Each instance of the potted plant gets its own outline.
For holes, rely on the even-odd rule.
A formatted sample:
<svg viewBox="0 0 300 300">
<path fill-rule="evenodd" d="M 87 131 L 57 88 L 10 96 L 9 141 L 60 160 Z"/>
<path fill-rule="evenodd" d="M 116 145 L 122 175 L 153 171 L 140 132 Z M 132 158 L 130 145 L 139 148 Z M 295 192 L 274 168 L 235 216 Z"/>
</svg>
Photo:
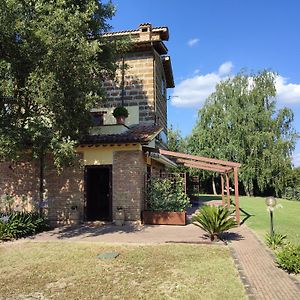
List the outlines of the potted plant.
<svg viewBox="0 0 300 300">
<path fill-rule="evenodd" d="M 125 119 L 127 118 L 129 114 L 127 109 L 123 106 L 119 106 L 115 108 L 113 112 L 113 116 L 116 118 L 117 124 L 123 124 L 125 123 Z"/>
<path fill-rule="evenodd" d="M 144 224 L 165 225 L 186 225 L 186 208 L 190 206 L 190 202 L 188 196 L 184 193 L 182 180 L 179 176 L 171 180 L 167 178 L 164 179 L 160 178 L 152 178 L 149 183 L 147 190 L 147 210 L 143 211 L 143 220 Z"/>
</svg>

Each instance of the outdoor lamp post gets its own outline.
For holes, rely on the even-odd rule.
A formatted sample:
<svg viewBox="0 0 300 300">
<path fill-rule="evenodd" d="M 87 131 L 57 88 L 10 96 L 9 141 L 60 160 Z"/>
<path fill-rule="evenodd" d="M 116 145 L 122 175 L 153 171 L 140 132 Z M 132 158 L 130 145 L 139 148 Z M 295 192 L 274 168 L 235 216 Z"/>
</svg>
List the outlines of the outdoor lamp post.
<svg viewBox="0 0 300 300">
<path fill-rule="evenodd" d="M 277 204 L 277 201 L 275 197 L 271 196 L 266 198 L 266 204 L 270 213 L 270 235 L 273 236 L 274 234 L 273 217 L 273 211 Z"/>
</svg>

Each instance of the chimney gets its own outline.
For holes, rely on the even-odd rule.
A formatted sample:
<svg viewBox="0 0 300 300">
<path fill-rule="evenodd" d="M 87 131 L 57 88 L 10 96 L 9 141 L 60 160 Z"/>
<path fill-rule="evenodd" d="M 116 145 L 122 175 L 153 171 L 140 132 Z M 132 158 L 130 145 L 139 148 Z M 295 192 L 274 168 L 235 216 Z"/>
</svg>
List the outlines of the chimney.
<svg viewBox="0 0 300 300">
<path fill-rule="evenodd" d="M 152 32 L 152 27 L 151 23 L 143 23 L 139 25 L 140 37 L 140 41 L 149 41 L 151 40 Z"/>
</svg>

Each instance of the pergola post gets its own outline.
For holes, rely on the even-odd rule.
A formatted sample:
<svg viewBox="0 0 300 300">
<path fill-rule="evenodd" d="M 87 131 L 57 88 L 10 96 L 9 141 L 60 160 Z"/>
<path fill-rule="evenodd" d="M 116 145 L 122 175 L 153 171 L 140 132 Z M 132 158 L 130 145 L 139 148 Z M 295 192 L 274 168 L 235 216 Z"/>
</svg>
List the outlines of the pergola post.
<svg viewBox="0 0 300 300">
<path fill-rule="evenodd" d="M 230 193 L 229 180 L 229 176 L 227 172 L 226 174 L 226 184 L 227 200 L 227 206 L 229 209 L 230 205 Z"/>
<path fill-rule="evenodd" d="M 235 200 L 236 216 L 236 220 L 238 224 L 239 226 L 240 224 L 240 216 L 239 201 L 239 197 L 238 180 L 238 168 L 236 167 L 234 167 L 234 178 L 235 194 Z"/>
<path fill-rule="evenodd" d="M 222 205 L 224 208 L 225 204 L 224 189 L 224 178 L 222 173 L 221 176 L 221 183 L 222 197 Z"/>
</svg>

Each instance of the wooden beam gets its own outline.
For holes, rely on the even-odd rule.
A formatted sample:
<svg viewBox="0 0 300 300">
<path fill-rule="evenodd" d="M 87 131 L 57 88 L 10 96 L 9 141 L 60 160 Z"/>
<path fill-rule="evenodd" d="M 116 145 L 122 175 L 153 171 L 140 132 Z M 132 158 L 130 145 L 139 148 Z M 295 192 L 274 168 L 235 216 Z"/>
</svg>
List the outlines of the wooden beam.
<svg viewBox="0 0 300 300">
<path fill-rule="evenodd" d="M 227 206 L 229 209 L 230 205 L 230 193 L 229 180 L 229 176 L 226 172 L 226 184 L 227 200 Z"/>
<path fill-rule="evenodd" d="M 240 216 L 239 201 L 239 197 L 238 180 L 238 169 L 236 166 L 234 169 L 234 178 L 235 194 L 235 200 L 236 216 L 236 220 L 238 224 L 239 226 L 240 224 Z"/>
<path fill-rule="evenodd" d="M 184 166 L 195 168 L 196 168 L 204 170 L 212 171 L 222 173 L 224 173 L 224 170 L 220 169 L 216 167 L 212 167 L 200 166 L 199 165 L 192 162 L 186 162 L 188 163 L 184 163 Z"/>
<path fill-rule="evenodd" d="M 192 155 L 176 152 L 169 151 L 161 149 L 159 149 L 160 154 L 167 155 L 175 157 L 182 158 L 193 159 L 197 161 L 212 163 L 218 164 L 226 166 L 235 167 L 239 167 L 242 165 L 239 163 L 222 160 L 215 159 L 211 158 L 204 157 Z"/>
<path fill-rule="evenodd" d="M 230 170 L 228 167 L 225 167 L 220 165 L 204 163 L 197 161 L 193 161 L 191 160 L 181 159 L 180 158 L 175 161 L 179 163 L 184 163 L 195 164 L 195 166 L 203 167 L 207 167 L 217 169 L 223 171 L 221 172 L 226 172 Z"/>
<path fill-rule="evenodd" d="M 222 205 L 224 208 L 225 204 L 224 189 L 224 178 L 222 174 L 221 175 L 221 183 L 222 197 Z"/>
</svg>

